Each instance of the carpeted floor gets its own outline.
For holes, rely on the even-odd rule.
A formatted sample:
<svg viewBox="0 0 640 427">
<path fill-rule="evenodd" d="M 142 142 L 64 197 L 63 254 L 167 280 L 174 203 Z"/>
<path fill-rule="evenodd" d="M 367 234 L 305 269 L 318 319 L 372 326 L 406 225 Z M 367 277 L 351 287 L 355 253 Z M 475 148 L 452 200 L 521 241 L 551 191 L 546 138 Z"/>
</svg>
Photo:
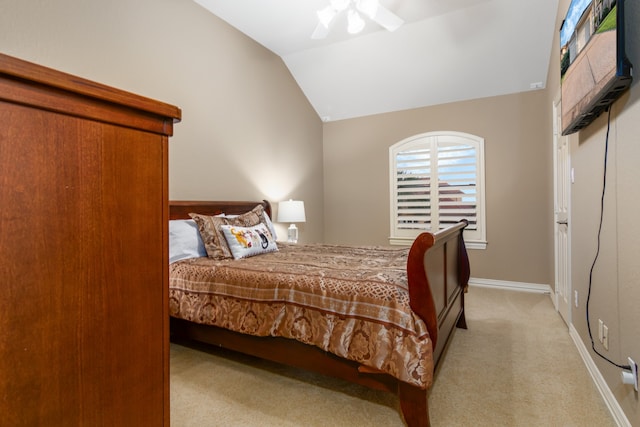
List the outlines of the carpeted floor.
<svg viewBox="0 0 640 427">
<path fill-rule="evenodd" d="M 430 418 L 433 426 L 516 426 L 601 427 L 616 426 L 614 421 L 597 390 L 570 337 L 566 326 L 555 311 L 548 295 L 537 294 L 472 287 L 466 297 L 468 330 L 457 330 L 429 395 Z M 210 426 L 403 426 L 395 396 L 303 371 L 220 350 L 171 344 L 171 423 L 173 427 Z"/>
</svg>

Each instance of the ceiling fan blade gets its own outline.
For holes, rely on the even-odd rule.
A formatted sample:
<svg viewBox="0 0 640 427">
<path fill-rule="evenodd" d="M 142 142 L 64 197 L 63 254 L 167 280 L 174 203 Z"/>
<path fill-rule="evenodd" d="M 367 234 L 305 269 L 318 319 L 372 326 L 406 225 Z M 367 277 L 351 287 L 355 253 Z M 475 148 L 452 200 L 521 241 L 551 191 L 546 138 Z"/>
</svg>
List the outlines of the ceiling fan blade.
<svg viewBox="0 0 640 427">
<path fill-rule="evenodd" d="M 380 25 L 389 31 L 394 31 L 401 27 L 404 23 L 404 20 L 384 7 L 379 5 L 375 15 L 372 20 Z"/>
<path fill-rule="evenodd" d="M 366 14 L 370 19 L 389 31 L 393 32 L 404 24 L 404 20 L 377 2 L 373 3 L 370 1 L 362 1 L 357 4 L 357 8 L 362 12 Z"/>
<path fill-rule="evenodd" d="M 326 38 L 329 32 L 329 28 L 325 26 L 322 23 L 318 23 L 318 24 L 313 32 L 311 36 L 312 39 L 318 40 Z"/>
</svg>

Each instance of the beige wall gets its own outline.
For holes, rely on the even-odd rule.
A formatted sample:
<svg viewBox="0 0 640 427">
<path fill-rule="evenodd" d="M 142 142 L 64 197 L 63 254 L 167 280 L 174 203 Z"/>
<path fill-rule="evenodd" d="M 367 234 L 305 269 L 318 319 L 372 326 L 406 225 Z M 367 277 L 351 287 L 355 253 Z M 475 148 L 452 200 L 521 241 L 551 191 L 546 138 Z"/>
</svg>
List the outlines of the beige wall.
<svg viewBox="0 0 640 427">
<path fill-rule="evenodd" d="M 553 208 L 552 199 L 551 107 L 543 90 L 524 93 L 474 100 L 335 122 L 325 124 L 324 137 L 325 241 L 355 244 L 388 244 L 389 228 L 389 183 L 388 150 L 391 145 L 412 135 L 439 130 L 466 132 L 485 138 L 487 237 L 487 250 L 470 250 L 472 277 L 551 285 L 553 276 L 552 251 Z"/>
<path fill-rule="evenodd" d="M 640 209 L 640 167 L 640 86 L 636 80 L 631 89 L 612 105 L 607 165 L 606 190 L 600 252 L 594 268 L 589 308 L 591 328 L 597 349 L 608 358 L 619 364 L 627 364 L 627 356 L 640 363 L 640 263 L 637 258 L 640 253 L 640 226 L 638 220 Z M 572 286 L 579 296 L 578 307 L 572 306 L 572 323 L 631 425 L 640 425 L 640 406 L 637 393 L 631 386 L 623 385 L 620 379 L 621 370 L 604 361 L 592 351 L 585 314 L 590 270 L 597 250 L 597 238 L 603 182 L 604 162 L 608 115 L 604 113 L 590 126 L 570 136 L 571 148 L 571 164 L 575 172 L 575 182 L 571 187 L 571 262 Z M 627 56 L 635 66 L 640 66 L 640 30 L 635 23 L 640 22 L 640 3 L 626 0 L 626 28 Z M 598 341 L 598 319 L 602 319 L 609 328 L 609 350 L 605 350 Z M 559 16 L 564 16 L 570 0 L 561 0 Z"/>
<path fill-rule="evenodd" d="M 183 109 L 183 122 L 176 126 L 170 149 L 170 197 L 178 199 L 213 198 L 217 199 L 300 198 L 306 202 L 308 222 L 301 226 L 301 240 L 372 244 L 386 244 L 389 231 L 388 146 L 411 135 L 436 130 L 466 131 L 486 139 L 488 249 L 471 251 L 473 277 L 553 284 L 551 105 L 559 87 L 556 39 L 546 90 L 449 104 L 332 123 L 323 125 L 279 59 L 188 0 L 81 0 L 3 0 L 0 4 L 0 52 L 12 55 L 177 105 Z M 638 186 L 640 179 L 640 87 L 635 82 L 631 90 L 613 106 L 608 185 L 601 257 L 595 271 L 591 310 L 593 319 L 602 318 L 610 328 L 610 349 L 606 354 L 621 363 L 629 356 L 640 362 L 640 262 L 640 226 L 636 217 L 640 209 Z M 580 305 L 572 311 L 573 325 L 588 348 L 585 314 L 588 269 L 594 254 L 604 146 L 605 120 L 603 116 L 587 129 L 572 137 L 572 165 L 576 171 L 576 182 L 572 187 L 572 286 L 580 294 Z M 591 354 L 632 425 L 640 425 L 638 395 L 621 384 L 618 371 Z M 634 64 L 640 66 L 639 29 L 628 27 L 628 51 Z M 640 22 L 639 2 L 626 1 L 629 22 Z M 560 17 L 566 10 L 570 0 L 560 0 Z"/>
<path fill-rule="evenodd" d="M 183 121 L 175 127 L 175 135 L 170 142 L 170 198 L 177 199 L 257 200 L 266 198 L 272 201 L 294 198 L 306 201 L 307 222 L 300 226 L 301 241 L 320 241 L 323 235 L 322 152 L 322 123 L 280 58 L 235 30 L 190 0 L 87 0 L 83 1 L 3 0 L 0 4 L 0 52 L 176 105 L 182 109 Z M 278 225 L 280 236 L 286 236 L 286 225 Z"/>
</svg>

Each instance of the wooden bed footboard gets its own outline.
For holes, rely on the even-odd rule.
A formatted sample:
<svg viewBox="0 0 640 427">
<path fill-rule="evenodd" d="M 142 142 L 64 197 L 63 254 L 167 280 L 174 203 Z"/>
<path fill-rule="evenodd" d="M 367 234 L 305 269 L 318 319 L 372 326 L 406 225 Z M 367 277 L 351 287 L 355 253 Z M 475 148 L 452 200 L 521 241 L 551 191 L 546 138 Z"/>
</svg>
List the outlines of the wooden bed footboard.
<svg viewBox="0 0 640 427">
<path fill-rule="evenodd" d="M 410 305 L 413 311 L 424 320 L 427 325 L 432 341 L 434 353 L 434 363 L 436 368 L 455 326 L 466 328 L 466 320 L 464 312 L 464 293 L 467 289 L 470 272 L 468 256 L 462 235 L 463 229 L 468 225 L 465 220 L 453 226 L 433 234 L 426 232 L 419 235 L 415 240 L 410 250 L 407 265 Z"/>
<path fill-rule="evenodd" d="M 401 412 L 408 427 L 425 427 L 430 426 L 427 397 L 427 390 L 402 382 L 387 374 L 364 369 L 358 363 L 335 356 L 318 348 L 289 339 L 276 337 L 258 337 L 238 333 L 213 326 L 199 324 L 171 317 L 171 341 L 196 341 L 225 348 L 280 363 L 340 378 L 375 389 L 396 393 L 399 398 Z M 462 235 L 466 222 L 462 222 L 454 226 L 436 233 L 422 233 L 414 242 L 409 252 L 407 268 L 411 309 L 426 322 L 431 338 L 434 352 L 434 367 L 438 367 L 456 326 L 466 328 L 464 309 L 464 294 L 469 280 L 469 262 Z M 271 216 L 270 202 L 223 202 L 179 201 L 170 203 L 170 219 L 186 219 L 191 212 L 208 215 L 221 213 L 238 214 L 250 210 L 260 203 Z"/>
</svg>

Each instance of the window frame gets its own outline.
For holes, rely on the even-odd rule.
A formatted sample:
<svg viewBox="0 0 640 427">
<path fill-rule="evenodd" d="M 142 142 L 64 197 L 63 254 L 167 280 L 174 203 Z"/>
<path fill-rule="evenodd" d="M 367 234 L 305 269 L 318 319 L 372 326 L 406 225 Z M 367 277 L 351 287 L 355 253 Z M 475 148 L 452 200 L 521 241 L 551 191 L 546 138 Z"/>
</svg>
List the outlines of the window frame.
<svg viewBox="0 0 640 427">
<path fill-rule="evenodd" d="M 437 131 L 414 135 L 404 139 L 389 147 L 389 180 L 390 202 L 390 231 L 389 244 L 394 245 L 410 245 L 420 233 L 427 230 L 400 230 L 397 226 L 398 211 L 397 200 L 397 157 L 399 153 L 416 150 L 437 148 L 439 144 L 469 146 L 473 146 L 476 152 L 475 162 L 476 170 L 475 182 L 476 198 L 476 230 L 465 229 L 464 237 L 467 248 L 472 249 L 486 249 L 486 220 L 485 179 L 484 138 L 467 133 L 451 131 Z M 436 216 L 436 223 L 439 223 L 439 205 L 434 208 L 429 206 L 430 216 Z M 438 196 L 439 187 L 435 186 L 429 190 L 429 198 L 432 200 Z M 431 160 L 429 160 L 429 167 L 432 176 L 437 176 L 437 163 L 434 169 L 431 165 Z"/>
</svg>

